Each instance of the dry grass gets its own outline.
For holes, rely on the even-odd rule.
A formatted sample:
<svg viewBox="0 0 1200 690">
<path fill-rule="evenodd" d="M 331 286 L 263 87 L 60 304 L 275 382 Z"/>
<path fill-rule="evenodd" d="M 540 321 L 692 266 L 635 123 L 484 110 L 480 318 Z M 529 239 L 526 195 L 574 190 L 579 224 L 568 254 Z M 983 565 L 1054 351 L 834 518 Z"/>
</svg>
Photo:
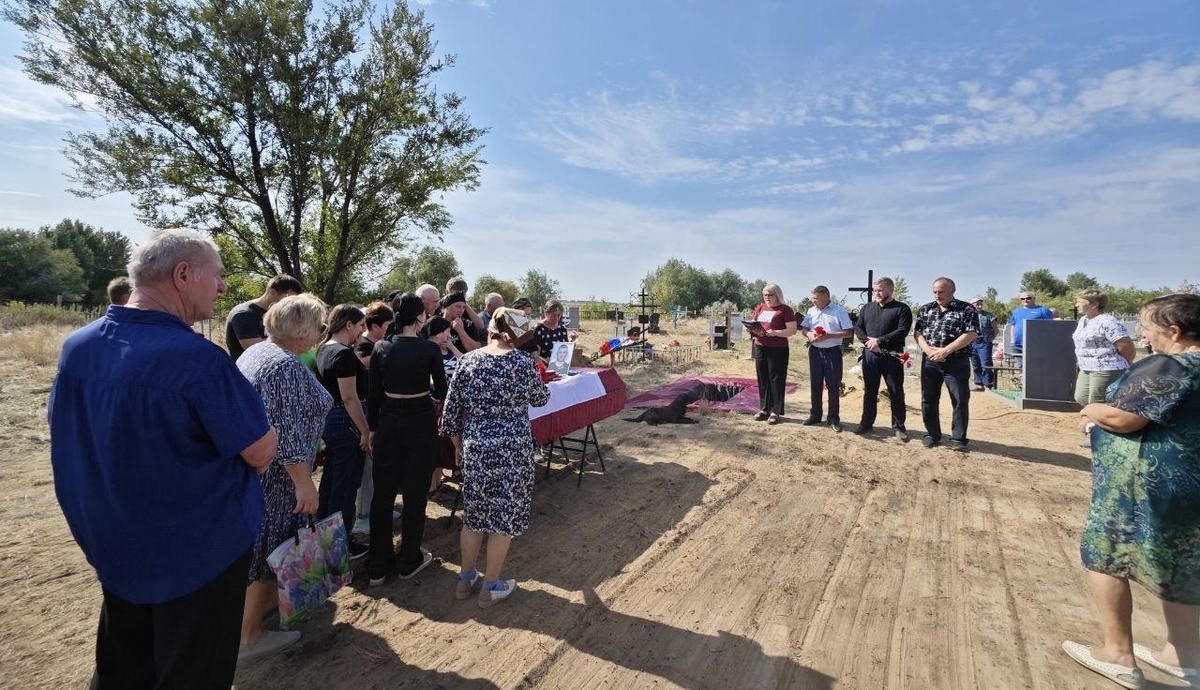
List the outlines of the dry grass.
<svg viewBox="0 0 1200 690">
<path fill-rule="evenodd" d="M 22 360 L 40 366 L 51 366 L 56 364 L 63 342 L 69 333 L 76 329 L 76 325 L 39 324 L 0 333 L 0 360 Z"/>
</svg>

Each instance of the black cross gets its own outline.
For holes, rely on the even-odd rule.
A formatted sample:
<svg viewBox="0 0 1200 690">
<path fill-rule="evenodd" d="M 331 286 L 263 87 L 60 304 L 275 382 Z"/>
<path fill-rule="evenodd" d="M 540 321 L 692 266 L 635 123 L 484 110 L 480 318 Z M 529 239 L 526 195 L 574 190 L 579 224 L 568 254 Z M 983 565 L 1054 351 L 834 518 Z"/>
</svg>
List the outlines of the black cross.
<svg viewBox="0 0 1200 690">
<path fill-rule="evenodd" d="M 866 287 L 849 287 L 847 289 L 853 292 L 859 292 L 864 303 L 870 301 L 870 294 L 873 289 L 873 270 L 868 270 L 868 278 Z"/>
<path fill-rule="evenodd" d="M 639 301 L 629 303 L 629 306 L 639 309 L 639 314 L 638 321 L 640 330 L 639 335 L 639 340 L 642 346 L 642 357 L 645 358 L 644 347 L 649 321 L 650 321 L 649 312 L 659 307 L 659 305 L 646 302 L 652 296 L 648 293 L 644 282 L 643 281 L 641 291 L 633 296 Z"/>
</svg>

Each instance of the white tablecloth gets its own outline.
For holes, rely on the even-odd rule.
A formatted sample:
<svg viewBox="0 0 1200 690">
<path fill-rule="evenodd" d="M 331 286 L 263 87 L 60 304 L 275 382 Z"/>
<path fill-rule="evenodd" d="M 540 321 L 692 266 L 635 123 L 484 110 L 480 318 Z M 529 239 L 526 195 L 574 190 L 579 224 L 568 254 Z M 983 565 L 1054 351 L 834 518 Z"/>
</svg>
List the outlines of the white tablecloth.
<svg viewBox="0 0 1200 690">
<path fill-rule="evenodd" d="M 596 372 L 585 371 L 549 383 L 550 399 L 544 407 L 529 407 L 529 418 L 532 420 L 584 402 L 603 397 L 606 392 L 600 377 Z"/>
</svg>

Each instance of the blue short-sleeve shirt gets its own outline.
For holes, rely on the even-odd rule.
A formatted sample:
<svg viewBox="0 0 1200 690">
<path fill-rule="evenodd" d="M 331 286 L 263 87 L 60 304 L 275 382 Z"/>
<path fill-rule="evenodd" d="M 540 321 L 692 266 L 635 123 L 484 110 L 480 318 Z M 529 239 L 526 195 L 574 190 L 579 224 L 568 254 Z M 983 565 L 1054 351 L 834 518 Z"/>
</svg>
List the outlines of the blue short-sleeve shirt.
<svg viewBox="0 0 1200 690">
<path fill-rule="evenodd" d="M 192 592 L 210 582 L 253 546 L 264 516 L 263 490 L 256 474 L 237 454 L 266 434 L 269 427 L 262 400 L 223 350 L 195 333 L 186 323 L 168 313 L 111 306 L 106 315 L 66 338 L 50 398 L 51 456 L 57 497 L 74 536 L 105 589 L 135 604 L 161 603 Z"/>
</svg>

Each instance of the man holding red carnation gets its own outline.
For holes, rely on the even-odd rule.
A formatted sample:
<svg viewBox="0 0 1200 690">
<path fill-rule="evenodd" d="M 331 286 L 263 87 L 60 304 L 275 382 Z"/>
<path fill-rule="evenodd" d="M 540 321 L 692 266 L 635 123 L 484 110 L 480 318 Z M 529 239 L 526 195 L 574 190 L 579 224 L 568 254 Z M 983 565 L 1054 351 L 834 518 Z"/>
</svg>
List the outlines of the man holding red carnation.
<svg viewBox="0 0 1200 690">
<path fill-rule="evenodd" d="M 829 289 L 823 285 L 817 285 L 810 294 L 813 304 L 806 313 L 801 323 L 800 330 L 808 342 L 808 356 L 810 368 L 811 408 L 809 417 L 802 423 L 806 426 L 820 424 L 822 417 L 823 389 L 828 390 L 828 423 L 835 432 L 842 432 L 839 413 L 840 393 L 843 372 L 842 347 L 844 339 L 853 335 L 853 324 L 845 308 L 831 301 Z"/>
<path fill-rule="evenodd" d="M 909 440 L 905 427 L 906 413 L 903 383 L 905 363 L 899 357 L 905 354 L 905 340 L 912 327 L 913 317 L 909 306 L 893 299 L 895 285 L 892 279 L 882 276 L 873 283 L 873 301 L 863 306 L 855 324 L 855 337 L 863 344 L 862 373 L 864 384 L 864 397 L 862 418 L 854 433 L 862 436 L 871 432 L 877 415 L 878 397 L 881 379 L 886 383 L 891 411 L 891 423 L 894 436 L 905 443 Z"/>
</svg>

